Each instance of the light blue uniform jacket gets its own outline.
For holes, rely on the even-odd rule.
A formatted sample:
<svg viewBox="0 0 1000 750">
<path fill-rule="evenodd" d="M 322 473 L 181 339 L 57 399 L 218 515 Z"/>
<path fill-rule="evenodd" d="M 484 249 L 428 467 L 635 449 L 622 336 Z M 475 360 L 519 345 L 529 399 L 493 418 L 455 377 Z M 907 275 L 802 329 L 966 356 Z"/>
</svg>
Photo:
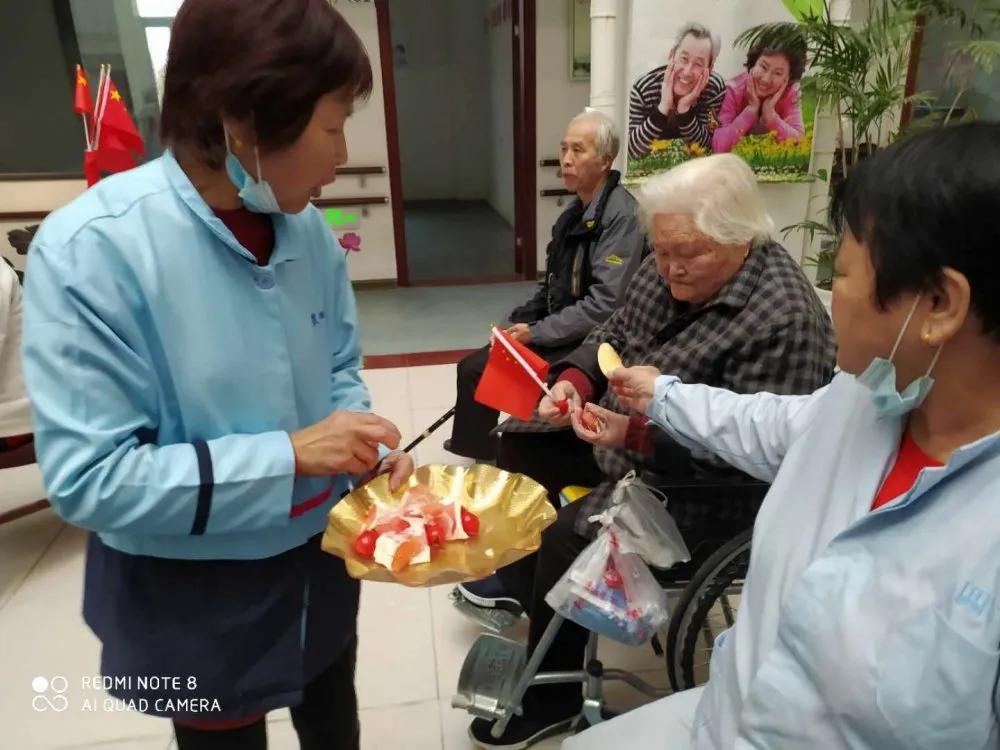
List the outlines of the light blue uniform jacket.
<svg viewBox="0 0 1000 750">
<path fill-rule="evenodd" d="M 327 512 L 347 487 L 350 477 L 297 478 L 289 433 L 322 419 L 335 409 L 367 411 L 371 401 L 361 379 L 355 303 L 344 260 L 318 211 L 313 206 L 296 215 L 274 215 L 276 244 L 268 266 L 260 267 L 208 207 L 169 152 L 155 161 L 104 181 L 46 219 L 31 246 L 24 304 L 23 368 L 33 405 L 38 457 L 52 504 L 67 521 L 98 532 L 104 543 L 123 552 L 181 559 L 243 559 L 268 557 L 297 546 L 324 528 Z M 292 505 L 319 498 L 324 500 L 298 518 L 289 518 Z"/>
<path fill-rule="evenodd" d="M 735 626 L 717 639 L 709 680 L 694 718 L 691 745 L 696 750 L 858 748 L 877 750 L 977 750 L 998 747 L 998 665 L 1000 661 L 1000 433 L 958 449 L 944 468 L 924 469 L 910 492 L 874 512 L 869 509 L 898 451 L 904 421 L 877 417 L 868 390 L 852 376 L 840 373 L 828 387 L 810 396 L 743 395 L 660 377 L 647 415 L 682 443 L 710 448 L 747 472 L 773 484 L 755 523 L 750 570 Z M 665 748 L 686 747 L 663 738 Z"/>
</svg>

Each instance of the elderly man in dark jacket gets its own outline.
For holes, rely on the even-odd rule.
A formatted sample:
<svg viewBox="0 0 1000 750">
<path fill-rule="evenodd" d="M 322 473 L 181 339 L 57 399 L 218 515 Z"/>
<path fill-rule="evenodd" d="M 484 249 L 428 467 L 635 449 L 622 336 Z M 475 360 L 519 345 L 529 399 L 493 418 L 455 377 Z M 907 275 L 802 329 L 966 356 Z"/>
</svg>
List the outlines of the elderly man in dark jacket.
<svg viewBox="0 0 1000 750">
<path fill-rule="evenodd" d="M 531 299 L 510 314 L 508 333 L 550 361 L 557 361 L 575 348 L 594 327 L 603 323 L 620 303 L 623 291 L 644 256 L 645 236 L 636 217 L 635 199 L 619 184 L 620 174 L 610 169 L 620 145 L 612 120 L 595 111 L 586 111 L 571 120 L 561 146 L 561 169 L 565 186 L 578 196 L 556 221 L 548 247 L 545 274 Z M 487 362 L 488 346 L 466 357 L 458 366 L 456 413 L 451 440 L 445 444 L 449 451 L 480 460 L 493 460 L 496 456 L 496 440 L 489 433 L 497 424 L 498 412 L 475 402 L 473 395 Z"/>
<path fill-rule="evenodd" d="M 502 427 L 498 465 L 536 478 L 555 500 L 565 485 L 594 486 L 590 495 L 561 509 L 557 521 L 545 531 L 539 553 L 501 570 L 497 577 L 457 587 L 468 606 L 525 608 L 531 618 L 529 648 L 534 649 L 553 614 L 543 599 L 595 534 L 587 518 L 607 508 L 614 483 L 632 469 L 667 491 L 668 507 L 690 547 L 720 532 L 734 534 L 753 523 L 754 499 L 724 486 L 743 487 L 751 480 L 710 454 L 679 445 L 640 415 L 630 415 L 610 389 L 595 360 L 599 344 L 606 341 L 617 350 L 626 366 L 650 365 L 690 383 L 702 383 L 744 393 L 807 394 L 830 380 L 836 358 L 830 319 L 796 261 L 770 237 L 773 229 L 751 170 L 738 156 L 726 154 L 697 159 L 652 179 L 644 186 L 639 202 L 655 255 L 643 263 L 627 290 L 624 304 L 573 352 L 552 368 L 552 397 L 571 401 L 570 415 L 562 415 L 553 400 L 544 398 L 532 423 L 509 422 Z M 581 708 L 580 684 L 531 687 L 524 698 L 524 714 L 513 718 L 502 738 L 491 738 L 488 721 L 475 720 L 471 732 L 480 747 L 522 747 L 569 724 Z M 567 620 L 543 659 L 541 671 L 581 669 L 587 637 L 586 630 Z M 596 432 L 585 427 L 579 416 L 585 403 L 593 401 L 601 426 Z M 700 484 L 711 489 L 699 495 L 687 490 Z"/>
</svg>

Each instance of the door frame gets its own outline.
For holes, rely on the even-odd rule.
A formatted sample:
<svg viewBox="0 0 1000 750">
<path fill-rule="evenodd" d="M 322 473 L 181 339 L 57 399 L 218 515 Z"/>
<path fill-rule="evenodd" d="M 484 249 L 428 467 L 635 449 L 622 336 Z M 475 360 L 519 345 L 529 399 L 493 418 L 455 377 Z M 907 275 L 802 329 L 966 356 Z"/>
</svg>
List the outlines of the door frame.
<svg viewBox="0 0 1000 750">
<path fill-rule="evenodd" d="M 515 202 L 515 272 L 521 279 L 534 281 L 537 275 L 536 241 L 537 237 L 536 120 L 536 0 L 513 0 L 512 33 L 514 96 L 514 180 Z"/>
<path fill-rule="evenodd" d="M 388 0 L 375 0 L 375 5 L 379 45 L 380 65 L 382 77 L 387 149 L 388 173 L 390 188 L 390 201 L 393 224 L 397 285 L 405 287 L 410 286 L 407 258 L 398 127 L 398 120 L 393 61 L 394 57 L 389 16 Z"/>
<path fill-rule="evenodd" d="M 513 79 L 513 92 L 514 227 L 515 276 L 502 278 L 474 278 L 448 281 L 412 282 L 409 276 L 405 229 L 398 119 L 389 8 L 389 0 L 374 0 L 377 22 L 386 129 L 387 153 L 397 281 L 397 286 L 452 285 L 500 282 L 515 280 L 535 280 L 537 275 L 536 247 L 537 243 L 536 150 L 536 23 L 535 0 L 497 0 L 510 6 Z"/>
</svg>

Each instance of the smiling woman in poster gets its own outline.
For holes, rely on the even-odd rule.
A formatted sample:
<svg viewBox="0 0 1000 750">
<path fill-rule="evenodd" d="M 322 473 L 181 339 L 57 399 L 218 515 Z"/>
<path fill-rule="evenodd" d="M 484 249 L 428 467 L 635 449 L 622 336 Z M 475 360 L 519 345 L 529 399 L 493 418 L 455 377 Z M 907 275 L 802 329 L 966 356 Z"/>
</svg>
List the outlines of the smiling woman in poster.
<svg viewBox="0 0 1000 750">
<path fill-rule="evenodd" d="M 803 136 L 805 132 L 800 102 L 800 81 L 806 65 L 806 43 L 803 37 L 769 39 L 765 37 L 748 52 L 744 71 L 728 82 L 724 101 L 718 115 L 719 125 L 712 137 L 712 148 L 715 153 L 729 152 L 740 139 L 747 135 L 759 135 L 773 132 L 778 142 Z"/>
</svg>

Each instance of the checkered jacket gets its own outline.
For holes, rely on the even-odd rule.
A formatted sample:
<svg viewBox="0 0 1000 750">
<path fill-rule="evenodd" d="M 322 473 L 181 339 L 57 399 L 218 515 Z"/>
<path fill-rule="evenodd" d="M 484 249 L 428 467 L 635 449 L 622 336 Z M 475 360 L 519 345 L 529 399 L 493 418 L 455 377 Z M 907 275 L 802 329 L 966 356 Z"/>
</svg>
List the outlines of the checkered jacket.
<svg viewBox="0 0 1000 750">
<path fill-rule="evenodd" d="M 629 285 L 624 304 L 603 324 L 594 329 L 579 348 L 551 369 L 553 379 L 568 367 L 580 368 L 596 383 L 600 406 L 621 413 L 628 413 L 608 387 L 596 364 L 596 349 L 602 341 L 614 346 L 626 366 L 651 365 L 686 382 L 707 384 L 741 393 L 803 394 L 812 392 L 831 380 L 835 363 L 835 348 L 831 322 L 800 267 L 778 243 L 755 246 L 741 269 L 711 301 L 697 308 L 675 300 L 657 271 L 653 256 L 646 259 Z M 595 459 L 607 479 L 585 498 L 577 531 L 590 535 L 587 517 L 606 508 L 615 481 L 632 469 L 659 474 L 669 473 L 669 466 L 655 466 L 657 456 L 684 454 L 695 475 L 731 481 L 735 471 L 705 449 L 686 450 L 650 424 L 655 449 L 653 458 L 625 450 L 595 447 Z M 543 432 L 556 430 L 536 416 L 529 423 L 510 420 L 500 427 L 501 432 Z M 677 508 L 671 508 L 681 528 L 707 520 L 703 518 L 677 518 Z M 719 508 L 700 511 L 719 513 Z"/>
</svg>

